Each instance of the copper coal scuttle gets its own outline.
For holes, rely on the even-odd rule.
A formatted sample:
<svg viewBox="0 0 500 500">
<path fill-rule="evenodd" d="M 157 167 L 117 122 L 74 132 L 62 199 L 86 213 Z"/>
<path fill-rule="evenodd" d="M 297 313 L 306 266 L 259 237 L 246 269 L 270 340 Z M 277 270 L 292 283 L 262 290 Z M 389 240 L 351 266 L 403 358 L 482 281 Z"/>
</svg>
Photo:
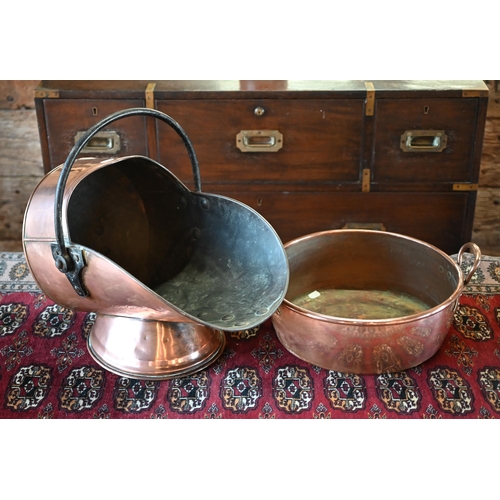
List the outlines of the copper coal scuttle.
<svg viewBox="0 0 500 500">
<path fill-rule="evenodd" d="M 143 379 L 167 379 L 199 371 L 215 361 L 225 347 L 225 332 L 248 329 L 259 325 L 273 314 L 284 298 L 289 278 L 287 258 L 281 240 L 268 222 L 250 207 L 226 197 L 202 192 L 198 162 L 191 142 L 179 124 L 166 114 L 147 108 L 134 108 L 112 114 L 89 129 L 74 146 L 64 164 L 49 172 L 34 190 L 26 209 L 23 230 L 24 252 L 33 276 L 44 293 L 57 304 L 71 309 L 96 313 L 96 319 L 88 338 L 88 351 L 100 365 L 116 374 Z M 76 157 L 97 132 L 115 121 L 133 115 L 150 116 L 166 123 L 181 137 L 191 161 L 196 190 L 192 192 L 165 167 L 147 157 L 139 156 L 105 159 Z"/>
</svg>

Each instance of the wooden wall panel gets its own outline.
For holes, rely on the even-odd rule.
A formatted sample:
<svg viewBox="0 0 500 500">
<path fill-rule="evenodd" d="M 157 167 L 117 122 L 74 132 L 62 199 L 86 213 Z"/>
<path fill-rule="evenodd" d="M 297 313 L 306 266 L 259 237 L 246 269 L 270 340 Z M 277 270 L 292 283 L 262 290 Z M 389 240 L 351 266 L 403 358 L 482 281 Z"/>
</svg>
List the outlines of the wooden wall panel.
<svg viewBox="0 0 500 500">
<path fill-rule="evenodd" d="M 22 225 L 26 204 L 34 188 L 43 176 L 43 166 L 35 109 L 0 109 L 0 251 L 22 251 Z"/>
<path fill-rule="evenodd" d="M 490 92 L 481 163 L 479 186 L 473 229 L 473 240 L 481 247 L 483 254 L 500 256 L 500 81 L 487 81 Z"/>
<path fill-rule="evenodd" d="M 26 108 L 30 109 L 34 108 L 34 102 L 33 93 L 34 89 L 39 82 L 38 80 L 34 81 L 30 80 L 0 80 L 0 109 L 19 109 Z"/>
</svg>

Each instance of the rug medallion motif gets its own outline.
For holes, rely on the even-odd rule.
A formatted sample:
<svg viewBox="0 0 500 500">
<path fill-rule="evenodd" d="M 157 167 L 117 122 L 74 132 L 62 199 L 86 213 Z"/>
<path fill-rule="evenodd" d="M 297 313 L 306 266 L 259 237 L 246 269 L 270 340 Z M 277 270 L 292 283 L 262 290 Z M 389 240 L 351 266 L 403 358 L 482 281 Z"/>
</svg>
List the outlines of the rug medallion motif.
<svg viewBox="0 0 500 500">
<path fill-rule="evenodd" d="M 125 412 L 141 412 L 150 409 L 157 398 L 158 390 L 158 382 L 154 381 L 142 381 L 125 377 L 121 377 L 116 380 L 113 394 L 114 406 L 117 410 Z"/>
<path fill-rule="evenodd" d="M 376 378 L 376 387 L 379 398 L 387 410 L 396 412 L 402 414 L 408 414 L 419 411 L 420 407 L 421 395 L 417 384 L 414 378 L 406 371 L 394 373 L 387 373 L 380 375 Z"/>
<path fill-rule="evenodd" d="M 428 381 L 434 396 L 441 410 L 448 413 L 456 415 L 464 415 L 473 411 L 474 396 L 468 381 L 457 371 L 445 366 L 440 366 L 433 369 L 429 370 Z"/>
<path fill-rule="evenodd" d="M 61 408 L 70 412 L 79 412 L 95 408 L 95 407 L 103 395 L 106 382 L 106 374 L 102 368 L 85 365 L 73 369 L 64 379 L 58 395 L 59 403 Z"/>
<path fill-rule="evenodd" d="M 225 408 L 237 413 L 244 413 L 256 408 L 259 400 L 262 395 L 262 381 L 258 374 L 257 370 L 247 367 L 239 367 L 228 371 L 221 384 L 221 399 Z"/>
<path fill-rule="evenodd" d="M 365 382 L 362 376 L 354 374 L 346 374 L 335 371 L 328 371 L 323 386 L 325 390 L 325 395 L 328 399 L 332 408 L 348 412 L 356 412 L 365 408 L 366 400 L 366 391 Z"/>
<path fill-rule="evenodd" d="M 19 303 L 8 303 L 0 305 L 0 336 L 2 337 L 13 334 L 24 322 L 28 316 L 29 309 L 27 304 Z"/>
<path fill-rule="evenodd" d="M 274 393 L 274 398 L 279 409 L 283 410 L 287 413 L 297 413 L 310 409 L 314 398 L 313 380 L 307 368 L 298 366 L 286 366 L 277 369 L 277 373 L 273 381 Z"/>
<path fill-rule="evenodd" d="M 210 395 L 210 384 L 211 380 L 206 369 L 200 372 L 191 376 L 175 379 L 173 380 L 167 393 L 167 399 L 172 410 L 183 414 L 196 412 L 204 408 Z"/>
</svg>

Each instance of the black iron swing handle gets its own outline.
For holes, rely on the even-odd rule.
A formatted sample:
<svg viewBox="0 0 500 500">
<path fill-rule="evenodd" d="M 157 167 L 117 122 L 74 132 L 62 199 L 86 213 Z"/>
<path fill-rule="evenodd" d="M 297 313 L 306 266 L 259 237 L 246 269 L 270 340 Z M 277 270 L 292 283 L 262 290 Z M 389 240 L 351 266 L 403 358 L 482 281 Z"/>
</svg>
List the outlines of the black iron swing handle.
<svg viewBox="0 0 500 500">
<path fill-rule="evenodd" d="M 62 168 L 56 187 L 54 209 L 54 220 L 56 243 L 52 244 L 52 253 L 57 269 L 66 275 L 78 294 L 84 297 L 88 295 L 88 291 L 83 286 L 80 279 L 80 272 L 84 265 L 83 256 L 79 248 L 66 245 L 62 225 L 62 207 L 66 183 L 71 169 L 78 155 L 96 133 L 118 119 L 137 115 L 148 116 L 159 119 L 171 126 L 183 141 L 191 161 L 196 192 L 201 192 L 201 181 L 198 161 L 192 144 L 182 127 L 172 118 L 166 114 L 152 108 L 131 108 L 113 113 L 88 129 L 76 143 L 70 152 Z"/>
</svg>

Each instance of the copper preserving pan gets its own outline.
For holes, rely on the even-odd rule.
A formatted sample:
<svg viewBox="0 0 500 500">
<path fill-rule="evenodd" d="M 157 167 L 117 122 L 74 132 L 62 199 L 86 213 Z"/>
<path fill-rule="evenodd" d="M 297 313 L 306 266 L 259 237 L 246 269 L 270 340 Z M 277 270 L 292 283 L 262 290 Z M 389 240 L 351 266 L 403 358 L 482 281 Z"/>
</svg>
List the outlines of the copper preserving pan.
<svg viewBox="0 0 500 500">
<path fill-rule="evenodd" d="M 480 262 L 481 251 L 474 243 L 464 244 L 458 255 L 458 263 L 436 247 L 416 239 L 389 232 L 344 229 L 321 232 L 301 237 L 284 245 L 289 263 L 289 286 L 283 302 L 272 317 L 273 325 L 282 344 L 295 356 L 320 367 L 341 372 L 364 374 L 376 374 L 403 370 L 416 366 L 434 355 L 441 345 L 449 329 L 464 286 L 468 283 Z M 465 280 L 460 266 L 467 249 L 475 255 L 473 265 Z"/>
</svg>

